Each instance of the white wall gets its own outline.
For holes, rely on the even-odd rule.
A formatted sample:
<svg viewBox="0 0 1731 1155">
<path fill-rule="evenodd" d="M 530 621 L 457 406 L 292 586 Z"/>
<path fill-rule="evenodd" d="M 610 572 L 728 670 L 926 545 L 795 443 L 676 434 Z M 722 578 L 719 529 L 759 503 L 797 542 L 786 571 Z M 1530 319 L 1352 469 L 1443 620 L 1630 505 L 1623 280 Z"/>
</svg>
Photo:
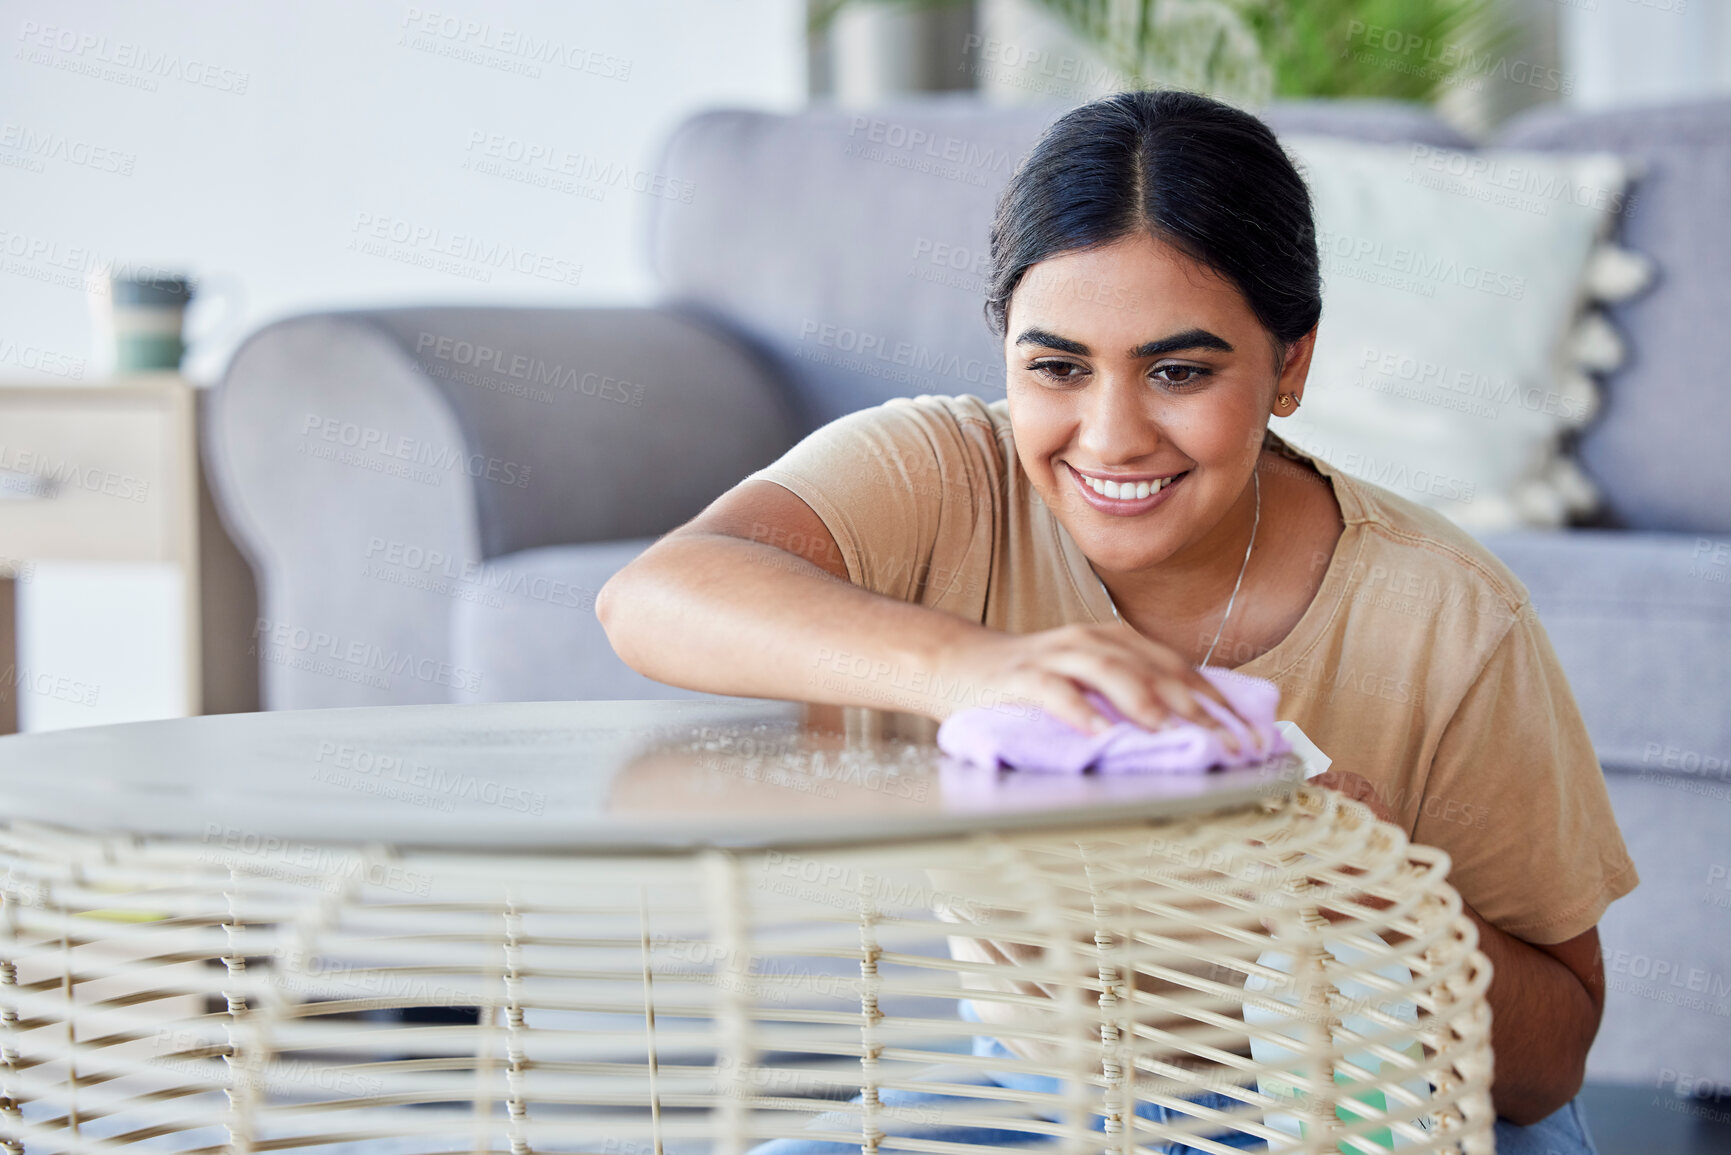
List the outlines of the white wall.
<svg viewBox="0 0 1731 1155">
<path fill-rule="evenodd" d="M 1731 95 L 1731 4 L 1725 0 L 1558 0 L 1563 63 L 1576 82 L 1568 99 L 1579 107 L 1594 109 Z"/>
<path fill-rule="evenodd" d="M 233 320 L 192 352 L 185 367 L 196 380 L 215 380 L 240 337 L 274 318 L 314 308 L 436 302 L 641 304 L 654 294 L 642 253 L 642 211 L 664 185 L 653 171 L 657 144 L 687 114 L 719 104 L 793 110 L 806 101 L 802 0 L 251 0 L 0 0 L 0 379 L 62 381 L 72 386 L 104 373 L 80 279 L 113 263 L 183 269 L 239 292 Z M 158 646 L 149 629 L 109 631 L 108 621 L 172 613 L 172 590 L 158 582 L 64 566 L 41 566 L 20 591 L 25 666 L 49 664 L 102 689 L 93 707 L 22 699 L 26 729 L 173 714 L 170 668 L 133 660 Z M 411 262 L 510 247 L 531 271 L 460 257 L 434 269 Z M 515 155 L 534 147 L 544 159 L 491 173 L 477 168 L 492 144 Z M 218 322 L 215 307 L 195 310 L 195 325 Z M 383 252 L 356 251 L 357 239 L 371 239 Z"/>
</svg>

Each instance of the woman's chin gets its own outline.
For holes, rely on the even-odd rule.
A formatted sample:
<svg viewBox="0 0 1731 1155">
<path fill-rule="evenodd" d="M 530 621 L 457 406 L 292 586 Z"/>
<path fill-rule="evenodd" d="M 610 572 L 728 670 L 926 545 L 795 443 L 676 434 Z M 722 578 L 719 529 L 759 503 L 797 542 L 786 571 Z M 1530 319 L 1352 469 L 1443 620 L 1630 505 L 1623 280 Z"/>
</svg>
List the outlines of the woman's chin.
<svg viewBox="0 0 1731 1155">
<path fill-rule="evenodd" d="M 1147 569 L 1158 565 L 1170 557 L 1172 551 L 1161 548 L 1127 548 L 1122 534 L 1114 535 L 1108 530 L 1077 534 L 1072 531 L 1072 536 L 1095 569 L 1103 573 L 1129 573 Z"/>
</svg>

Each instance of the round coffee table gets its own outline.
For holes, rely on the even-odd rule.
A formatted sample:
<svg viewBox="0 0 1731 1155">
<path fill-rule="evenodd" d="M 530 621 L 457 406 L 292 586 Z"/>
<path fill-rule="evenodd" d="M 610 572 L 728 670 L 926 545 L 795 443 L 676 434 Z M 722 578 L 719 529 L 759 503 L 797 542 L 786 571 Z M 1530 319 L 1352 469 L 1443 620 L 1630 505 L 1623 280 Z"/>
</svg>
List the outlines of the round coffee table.
<svg viewBox="0 0 1731 1155">
<path fill-rule="evenodd" d="M 1191 777 L 1062 777 L 983 770 L 940 755 L 931 720 L 891 712 L 796 703 L 680 700 L 399 707 L 227 715 L 0 738 L 0 1150 L 736 1153 L 779 1138 L 784 1149 L 939 1152 L 1233 1150 L 1264 1142 L 1269 1151 L 1491 1151 L 1488 964 L 1446 878 L 1448 860 L 1331 792 L 1304 785 L 1297 759 Z"/>
</svg>

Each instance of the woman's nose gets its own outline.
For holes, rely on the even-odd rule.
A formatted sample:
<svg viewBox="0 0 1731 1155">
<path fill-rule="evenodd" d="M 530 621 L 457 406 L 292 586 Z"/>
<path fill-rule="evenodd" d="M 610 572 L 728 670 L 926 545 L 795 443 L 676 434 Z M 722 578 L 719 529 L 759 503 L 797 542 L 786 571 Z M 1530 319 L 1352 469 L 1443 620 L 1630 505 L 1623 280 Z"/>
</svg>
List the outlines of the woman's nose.
<svg viewBox="0 0 1731 1155">
<path fill-rule="evenodd" d="M 1102 376 L 1082 397 L 1078 442 L 1096 464 L 1103 467 L 1125 466 L 1146 459 L 1158 449 L 1164 438 L 1156 417 L 1149 409 L 1146 387 L 1134 380 L 1112 379 Z"/>
</svg>

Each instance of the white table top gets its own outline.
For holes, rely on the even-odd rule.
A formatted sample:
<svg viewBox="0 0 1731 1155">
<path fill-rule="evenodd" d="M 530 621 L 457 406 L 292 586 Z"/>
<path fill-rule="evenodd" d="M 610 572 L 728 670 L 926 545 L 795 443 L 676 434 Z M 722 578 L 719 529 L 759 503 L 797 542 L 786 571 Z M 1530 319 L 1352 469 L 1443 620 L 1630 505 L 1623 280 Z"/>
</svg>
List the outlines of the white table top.
<svg viewBox="0 0 1731 1155">
<path fill-rule="evenodd" d="M 0 816 L 86 830 L 197 838 L 241 834 L 319 842 L 574 853 L 646 849 L 839 843 L 1171 816 L 1232 806 L 1292 790 L 1304 771 L 1290 754 L 1257 767 L 1199 775 L 1071 776 L 988 770 L 947 758 L 934 745 L 936 722 L 905 713 L 767 700 L 593 701 L 349 708 L 221 715 L 0 737 Z"/>
</svg>

